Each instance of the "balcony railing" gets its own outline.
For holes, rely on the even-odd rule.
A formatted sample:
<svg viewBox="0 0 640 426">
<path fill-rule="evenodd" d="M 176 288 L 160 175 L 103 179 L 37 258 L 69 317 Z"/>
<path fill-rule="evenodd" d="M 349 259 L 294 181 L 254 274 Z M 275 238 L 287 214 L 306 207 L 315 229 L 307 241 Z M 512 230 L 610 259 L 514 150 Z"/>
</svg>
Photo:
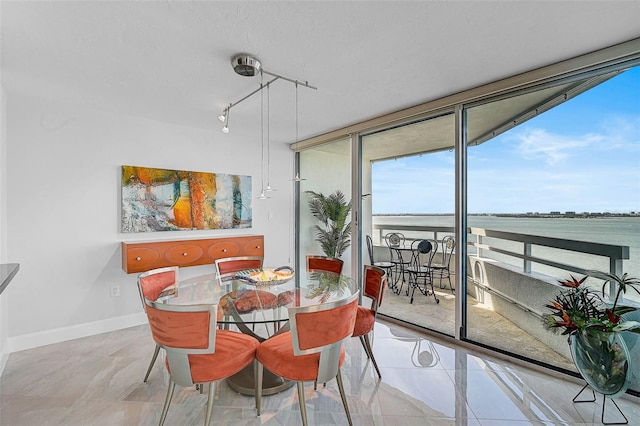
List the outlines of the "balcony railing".
<svg viewBox="0 0 640 426">
<path fill-rule="evenodd" d="M 563 251 L 602 257 L 608 259 L 610 274 L 623 275 L 623 260 L 629 260 L 629 247 L 614 245 L 557 238 L 485 229 L 474 227 L 468 227 L 469 238 L 468 245 L 470 254 L 480 257 L 492 257 L 489 253 L 494 253 L 521 260 L 521 265 L 523 273 L 532 273 L 532 264 L 538 264 L 584 275 L 591 268 L 587 268 L 557 260 L 563 256 L 555 256 L 556 260 L 532 255 L 535 246 L 557 249 Z M 373 229 L 378 242 L 383 242 L 386 234 L 390 232 L 403 232 L 407 237 L 408 241 L 431 237 L 439 241 L 443 235 L 454 235 L 454 227 L 433 226 L 381 225 L 375 224 Z M 497 244 L 491 244 L 492 241 L 507 241 L 521 243 L 519 250 L 510 249 L 501 247 Z M 610 294 L 615 294 L 616 286 L 610 286 Z"/>
</svg>

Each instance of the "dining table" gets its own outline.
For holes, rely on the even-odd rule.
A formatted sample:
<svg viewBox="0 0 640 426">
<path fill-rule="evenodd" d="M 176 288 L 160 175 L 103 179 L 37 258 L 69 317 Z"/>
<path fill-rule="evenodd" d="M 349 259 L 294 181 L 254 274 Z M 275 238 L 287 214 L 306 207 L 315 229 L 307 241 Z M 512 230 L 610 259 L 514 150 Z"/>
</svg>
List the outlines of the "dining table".
<svg viewBox="0 0 640 426">
<path fill-rule="evenodd" d="M 289 330 L 289 307 L 320 305 L 348 298 L 358 290 L 356 282 L 350 276 L 321 271 L 296 273 L 289 267 L 255 269 L 236 272 L 233 276 L 220 279 L 215 273 L 180 280 L 177 284 L 166 288 L 157 300 L 163 303 L 181 305 L 217 305 L 217 319 L 218 327 L 242 332 L 262 341 Z M 230 387 L 241 394 L 255 395 L 253 365 L 249 365 L 246 369 L 226 380 Z M 263 380 L 263 395 L 269 395 L 288 389 L 293 383 L 274 374 L 265 369 Z"/>
</svg>

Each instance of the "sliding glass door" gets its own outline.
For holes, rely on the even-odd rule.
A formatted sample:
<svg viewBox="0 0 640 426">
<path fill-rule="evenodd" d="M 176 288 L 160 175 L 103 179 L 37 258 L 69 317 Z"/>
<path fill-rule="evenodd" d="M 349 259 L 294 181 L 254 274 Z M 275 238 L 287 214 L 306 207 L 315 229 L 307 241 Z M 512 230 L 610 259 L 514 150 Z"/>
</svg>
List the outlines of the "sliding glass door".
<svg viewBox="0 0 640 426">
<path fill-rule="evenodd" d="M 453 336 L 454 332 L 455 294 L 448 275 L 431 274 L 429 262 L 441 264 L 445 261 L 442 239 L 453 236 L 454 216 L 455 175 L 453 145 L 454 141 L 454 111 L 448 110 L 384 130 L 363 135 L 361 139 L 361 179 L 362 191 L 361 230 L 363 257 L 365 263 L 371 263 L 365 237 L 370 236 L 373 244 L 373 261 L 396 262 L 390 272 L 390 283 L 384 303 L 379 312 L 385 315 Z M 389 247 L 386 236 L 396 234 L 402 236 L 401 247 Z M 422 240 L 430 241 L 431 251 L 419 254 L 417 247 Z M 410 264 L 416 255 L 416 264 Z"/>
<path fill-rule="evenodd" d="M 602 52 L 538 70 L 345 128 L 344 139 L 323 144 L 321 136 L 296 145 L 302 177 L 299 195 L 299 264 L 303 266 L 306 254 L 322 254 L 313 227 L 318 224 L 308 208 L 309 190 L 329 194 L 340 189 L 355 207 L 351 218 L 357 218 L 358 230 L 351 235 L 352 249 L 344 252 L 345 271 L 358 278 L 363 264 L 394 261 L 390 273 L 391 282 L 379 314 L 563 371 L 576 373 L 565 337 L 553 333 L 542 325 L 547 306 L 559 289 L 558 280 L 584 275 L 590 269 L 640 277 L 640 137 L 640 53 L 632 49 L 626 58 L 615 48 L 611 48 L 611 62 L 604 63 Z M 426 239 L 435 252 L 428 281 L 417 284 L 408 266 L 414 246 Z M 628 290 L 623 303 L 640 307 L 640 295 Z M 388 234 L 402 234 L 402 247 L 389 247 Z M 624 337 L 630 347 L 639 347 L 638 335 L 625 332 Z M 640 377 L 634 372 L 629 389 L 640 393 Z M 417 266 L 429 266 L 429 254 L 422 253 Z M 452 236 L 454 252 L 449 262 L 445 251 Z M 604 282 L 590 279 L 586 284 L 600 291 Z M 632 350 L 632 363 L 640 366 L 640 351 Z M 640 311 L 626 316 L 640 322 Z M 613 288 L 606 284 L 604 298 L 610 296 Z M 440 275 L 443 264 L 449 267 L 446 275 Z M 370 237 L 372 244 L 371 257 L 366 243 Z M 330 132 L 331 141 L 340 130 Z"/>
<path fill-rule="evenodd" d="M 484 345 L 567 370 L 575 371 L 566 338 L 544 327 L 543 318 L 550 311 L 546 307 L 561 288 L 557 282 L 574 276 L 581 278 L 591 269 L 640 277 L 640 217 L 638 213 L 640 184 L 640 67 L 633 67 L 576 77 L 522 93 L 517 93 L 468 105 L 464 111 L 467 140 L 467 205 L 469 232 L 467 294 L 467 338 Z M 603 282 L 590 277 L 584 284 L 600 292 Z M 640 306 L 640 296 L 631 291 L 626 294 L 628 303 Z M 637 337 L 629 333 L 626 337 L 630 344 L 635 344 Z M 638 377 L 631 388 L 640 389 Z"/>
</svg>

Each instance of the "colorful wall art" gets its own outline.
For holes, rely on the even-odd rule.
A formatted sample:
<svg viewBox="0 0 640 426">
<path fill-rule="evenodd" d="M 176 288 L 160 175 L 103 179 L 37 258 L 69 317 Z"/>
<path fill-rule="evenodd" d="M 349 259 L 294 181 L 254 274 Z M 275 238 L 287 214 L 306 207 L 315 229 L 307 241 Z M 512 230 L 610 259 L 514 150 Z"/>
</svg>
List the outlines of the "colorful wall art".
<svg viewBox="0 0 640 426">
<path fill-rule="evenodd" d="M 251 176 L 246 176 L 149 168 L 134 166 L 122 166 L 122 194 L 121 227 L 122 232 L 148 232 L 186 230 L 200 230 L 242 228 L 252 228 L 252 214 L 251 201 L 252 197 Z"/>
</svg>

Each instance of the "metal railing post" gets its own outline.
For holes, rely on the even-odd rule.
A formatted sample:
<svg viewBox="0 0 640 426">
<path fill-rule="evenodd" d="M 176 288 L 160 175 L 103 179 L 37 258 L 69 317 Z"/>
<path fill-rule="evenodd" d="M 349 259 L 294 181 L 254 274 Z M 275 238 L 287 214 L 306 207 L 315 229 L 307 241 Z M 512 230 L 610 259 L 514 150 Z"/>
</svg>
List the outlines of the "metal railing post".
<svg viewBox="0 0 640 426">
<path fill-rule="evenodd" d="M 530 260 L 531 254 L 531 244 L 529 243 L 525 243 L 524 246 L 524 259 L 523 269 L 525 273 L 530 273 L 531 271 L 531 258 Z"/>
</svg>

